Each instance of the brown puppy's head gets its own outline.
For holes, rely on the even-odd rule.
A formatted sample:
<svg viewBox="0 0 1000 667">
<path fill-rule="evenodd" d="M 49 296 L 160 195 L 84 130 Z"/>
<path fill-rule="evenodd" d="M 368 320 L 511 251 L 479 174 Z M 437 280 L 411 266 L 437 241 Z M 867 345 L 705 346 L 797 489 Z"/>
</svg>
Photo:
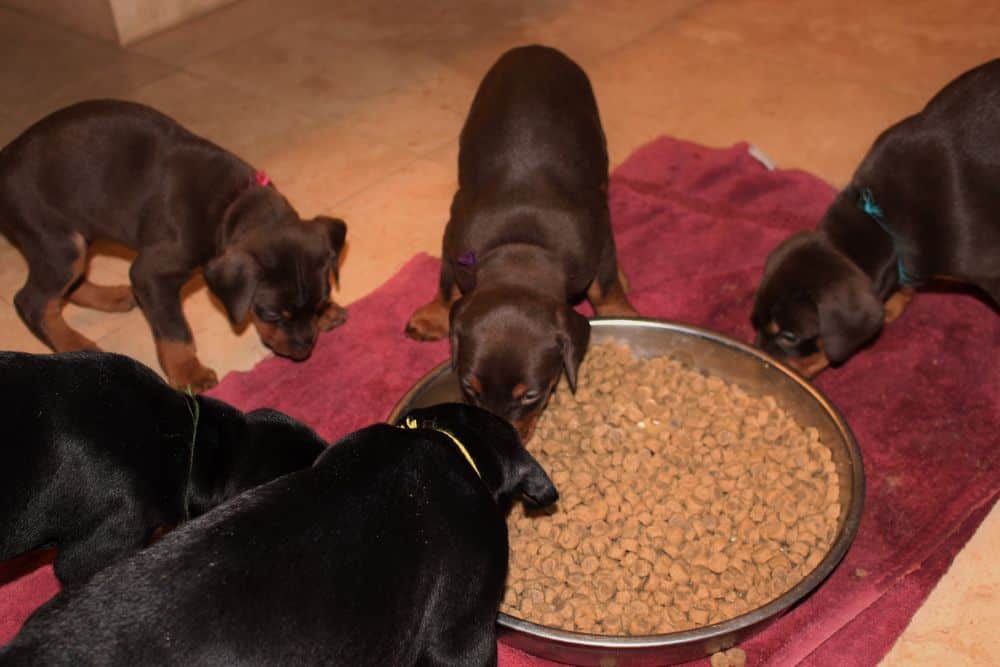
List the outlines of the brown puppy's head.
<svg viewBox="0 0 1000 667">
<path fill-rule="evenodd" d="M 241 323 L 249 311 L 262 341 L 277 354 L 299 360 L 307 358 L 311 352 L 320 329 L 319 319 L 329 303 L 331 271 L 336 279 L 339 255 L 344 245 L 346 226 L 342 220 L 321 216 L 309 221 L 296 220 L 255 231 L 211 261 L 204 267 L 204 277 L 210 289 L 222 302 L 233 325 Z"/>
<path fill-rule="evenodd" d="M 883 320 L 883 306 L 873 290 L 872 281 L 852 262 L 817 232 L 800 232 L 787 239 L 771 253 L 765 266 L 763 279 L 756 293 L 751 321 L 757 332 L 756 345 L 777 358 L 787 362 L 808 378 L 829 364 L 840 364 L 880 330 Z"/>
<path fill-rule="evenodd" d="M 512 422 L 525 442 L 530 438 L 536 421 L 563 371 L 571 389 L 575 391 L 577 371 L 586 350 L 590 333 L 589 321 L 566 304 L 520 292 L 513 294 L 502 289 L 472 291 L 454 304 L 450 314 L 452 362 L 467 402 L 486 409 Z"/>
</svg>

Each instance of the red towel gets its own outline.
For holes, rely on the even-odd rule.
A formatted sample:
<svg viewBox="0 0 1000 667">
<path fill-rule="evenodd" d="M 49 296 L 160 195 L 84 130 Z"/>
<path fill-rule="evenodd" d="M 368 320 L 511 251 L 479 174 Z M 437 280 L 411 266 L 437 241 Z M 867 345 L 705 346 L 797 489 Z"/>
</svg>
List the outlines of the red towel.
<svg viewBox="0 0 1000 667">
<path fill-rule="evenodd" d="M 855 543 L 836 572 L 807 600 L 743 646 L 753 665 L 835 664 L 874 665 L 884 655 L 996 499 L 999 489 L 997 433 L 1000 428 L 1000 318 L 992 308 L 966 291 L 918 294 L 906 312 L 873 344 L 841 368 L 825 371 L 816 382 L 847 418 L 863 451 L 868 482 L 864 516 Z M 814 227 L 835 193 L 828 185 L 803 171 L 769 171 L 749 155 L 745 144 L 719 151 L 663 137 L 638 151 L 614 173 L 609 195 L 621 262 L 630 281 L 632 302 L 643 315 L 698 324 L 745 340 L 750 340 L 749 309 L 767 252 L 794 230 Z M 351 306 L 349 323 L 323 337 L 309 362 L 299 364 L 271 357 L 249 372 L 229 374 L 212 394 L 245 409 L 270 405 L 306 421 L 331 440 L 386 416 L 395 402 L 422 374 L 447 357 L 447 343 L 415 343 L 402 335 L 408 315 L 433 295 L 437 277 L 438 260 L 418 255 L 383 287 Z M 0 588 L 0 643 L 8 640 L 30 612 L 57 589 L 48 566 Z M 500 645 L 502 667 L 539 667 L 552 664 Z M 860 567 L 869 573 L 862 579 L 853 575 Z"/>
</svg>

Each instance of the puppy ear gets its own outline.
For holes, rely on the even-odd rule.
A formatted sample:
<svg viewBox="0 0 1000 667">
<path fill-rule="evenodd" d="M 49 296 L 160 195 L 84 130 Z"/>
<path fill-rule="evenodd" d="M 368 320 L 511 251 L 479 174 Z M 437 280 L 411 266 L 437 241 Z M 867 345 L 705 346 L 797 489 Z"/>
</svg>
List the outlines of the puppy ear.
<svg viewBox="0 0 1000 667">
<path fill-rule="evenodd" d="M 313 219 L 312 224 L 320 225 L 327 242 L 330 251 L 332 271 L 335 277 L 339 282 L 339 256 L 343 249 L 345 243 L 347 228 L 346 223 L 341 219 L 324 216 L 318 216 Z"/>
<path fill-rule="evenodd" d="M 884 316 L 883 305 L 874 293 L 868 279 L 857 276 L 853 276 L 846 280 L 835 284 L 820 292 L 817 301 L 820 335 L 824 351 L 830 362 L 834 364 L 842 363 L 868 340 L 877 333 L 883 324 Z"/>
<path fill-rule="evenodd" d="M 224 254 L 211 260 L 204 268 L 203 273 L 205 281 L 209 288 L 222 302 L 232 325 L 238 325 L 243 321 L 247 314 L 257 287 L 258 280 L 256 264 L 252 256 L 242 250 L 227 250 Z"/>
<path fill-rule="evenodd" d="M 590 327 L 589 320 L 568 306 L 557 311 L 557 321 L 558 329 L 556 335 L 562 353 L 564 369 L 571 391 L 575 393 L 577 374 L 578 369 L 587 349 L 590 333 Z"/>
<path fill-rule="evenodd" d="M 521 448 L 515 466 L 515 474 L 518 481 L 516 487 L 518 491 L 534 505 L 540 507 L 545 507 L 557 501 L 559 496 L 558 491 L 545 471 L 529 452 Z"/>
</svg>

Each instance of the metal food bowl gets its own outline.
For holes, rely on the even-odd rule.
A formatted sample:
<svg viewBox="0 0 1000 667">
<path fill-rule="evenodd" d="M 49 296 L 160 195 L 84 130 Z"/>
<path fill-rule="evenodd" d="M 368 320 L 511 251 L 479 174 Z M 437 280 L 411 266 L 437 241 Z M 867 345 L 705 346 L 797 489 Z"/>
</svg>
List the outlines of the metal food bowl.
<svg viewBox="0 0 1000 667">
<path fill-rule="evenodd" d="M 628 345 L 637 357 L 673 356 L 711 374 L 738 385 L 752 393 L 773 395 L 781 407 L 803 427 L 812 426 L 818 430 L 822 441 L 830 450 L 839 476 L 841 509 L 837 534 L 829 550 L 816 568 L 790 590 L 768 603 L 732 619 L 703 627 L 658 635 L 636 636 L 613 636 L 578 633 L 541 625 L 500 613 L 497 621 L 503 643 L 539 657 L 573 665 L 602 667 L 662 665 L 697 659 L 734 646 L 764 628 L 808 595 L 832 572 L 853 541 L 860 521 L 864 494 L 864 474 L 860 452 L 850 429 L 830 402 L 815 388 L 790 369 L 749 345 L 704 329 L 655 319 L 592 319 L 592 343 L 612 339 Z M 456 379 L 446 361 L 423 377 L 395 406 L 389 418 L 392 422 L 410 409 L 463 399 Z"/>
</svg>

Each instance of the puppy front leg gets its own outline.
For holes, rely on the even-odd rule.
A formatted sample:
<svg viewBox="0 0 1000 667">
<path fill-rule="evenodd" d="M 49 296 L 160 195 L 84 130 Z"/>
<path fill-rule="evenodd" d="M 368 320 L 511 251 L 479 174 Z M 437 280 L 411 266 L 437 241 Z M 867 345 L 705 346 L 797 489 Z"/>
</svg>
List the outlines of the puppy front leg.
<svg viewBox="0 0 1000 667">
<path fill-rule="evenodd" d="M 180 299 L 180 289 L 190 276 L 190 270 L 164 266 L 161 258 L 162 252 L 153 251 L 141 253 L 130 270 L 130 276 L 136 298 L 151 327 L 156 345 L 158 358 L 170 384 L 179 389 L 189 389 L 193 392 L 199 393 L 216 385 L 218 381 L 214 371 L 202 365 L 197 357 L 192 334 L 183 314 Z"/>
<path fill-rule="evenodd" d="M 416 340 L 427 341 L 436 340 L 446 337 L 449 332 L 449 315 L 452 304 L 460 298 L 461 293 L 455 281 L 450 263 L 443 259 L 437 295 L 430 302 L 419 308 L 412 314 L 404 330 L 407 336 Z"/>
</svg>

